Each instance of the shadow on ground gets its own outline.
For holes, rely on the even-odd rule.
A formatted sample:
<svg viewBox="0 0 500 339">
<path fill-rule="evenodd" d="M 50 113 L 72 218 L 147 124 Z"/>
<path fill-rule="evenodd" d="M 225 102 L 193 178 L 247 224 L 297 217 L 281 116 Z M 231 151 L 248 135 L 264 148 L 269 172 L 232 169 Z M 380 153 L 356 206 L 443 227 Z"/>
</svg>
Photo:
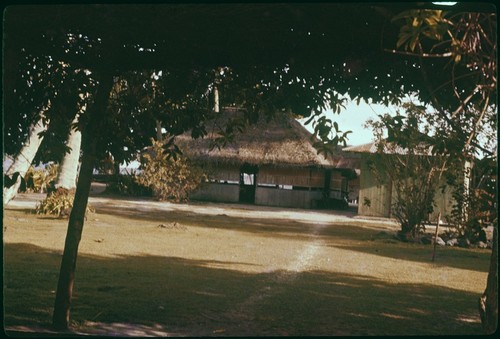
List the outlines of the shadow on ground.
<svg viewBox="0 0 500 339">
<path fill-rule="evenodd" d="M 170 257 L 148 256 L 125 256 L 113 258 L 79 255 L 72 312 L 73 330 L 79 333 L 99 335 L 141 336 L 150 335 L 203 336 L 336 335 L 460 335 L 482 334 L 477 309 L 477 294 L 424 284 L 393 284 L 367 277 L 320 271 L 295 272 L 277 271 L 255 274 L 212 267 L 220 266 L 218 262 Z M 4 245 L 4 299 L 5 309 L 4 322 L 7 329 L 18 330 L 33 328 L 40 333 L 49 328 L 61 254 L 31 245 L 16 243 Z"/>
<path fill-rule="evenodd" d="M 207 214 L 174 210 L 165 210 L 154 208 L 143 210 L 137 208 L 120 208 L 110 205 L 99 205 L 96 209 L 97 215 L 104 214 L 140 221 L 148 221 L 162 223 L 179 223 L 206 228 L 230 230 L 247 233 L 268 238 L 303 240 L 310 239 L 313 232 L 316 239 L 320 239 L 329 246 L 395 259 L 399 259 L 416 262 L 431 263 L 433 246 L 402 242 L 394 239 L 397 228 L 384 225 L 372 226 L 368 223 L 353 219 L 346 221 L 326 223 L 316 232 L 312 231 L 318 224 L 290 219 L 278 218 L 263 218 L 250 214 L 244 217 L 237 217 L 224 214 Z M 438 247 L 436 260 L 433 264 L 437 266 L 450 267 L 488 272 L 489 258 L 492 250 L 467 249 L 444 247 Z M 485 265 L 476 265 L 479 261 Z M 373 225 L 377 225 L 377 221 L 373 221 Z M 353 241 L 358 244 L 353 247 Z"/>
</svg>

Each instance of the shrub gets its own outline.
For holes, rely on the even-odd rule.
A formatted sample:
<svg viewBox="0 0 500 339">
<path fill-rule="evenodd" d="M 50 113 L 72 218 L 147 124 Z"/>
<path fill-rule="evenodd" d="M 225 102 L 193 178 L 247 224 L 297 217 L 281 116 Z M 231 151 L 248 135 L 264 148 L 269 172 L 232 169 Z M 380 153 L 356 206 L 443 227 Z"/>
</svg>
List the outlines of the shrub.
<svg viewBox="0 0 500 339">
<path fill-rule="evenodd" d="M 118 175 L 115 180 L 108 182 L 106 189 L 106 193 L 117 194 L 131 196 L 151 196 L 152 193 L 150 188 L 139 183 L 136 175 Z"/>
<path fill-rule="evenodd" d="M 163 144 L 160 142 L 153 141 L 153 145 L 147 153 L 143 155 L 143 170 L 141 174 L 135 177 L 138 183 L 151 189 L 154 197 L 158 200 L 168 200 L 176 202 L 188 201 L 190 193 L 197 189 L 202 182 L 206 180 L 206 176 L 201 169 L 182 155 L 172 156 L 164 151 Z"/>
<path fill-rule="evenodd" d="M 36 193 L 46 193 L 55 180 L 57 176 L 59 165 L 55 164 L 48 164 L 45 168 L 39 169 L 35 169 L 32 167 L 29 168 L 25 176 L 26 186 L 26 190 Z"/>
<path fill-rule="evenodd" d="M 441 176 L 445 172 L 448 159 L 447 155 L 435 151 L 434 140 L 430 137 L 433 124 L 426 119 L 428 115 L 424 107 L 409 103 L 402 106 L 407 112 L 403 115 L 392 116 L 388 114 L 380 117 L 381 121 L 377 122 L 373 121 L 368 122 L 373 128 L 377 141 L 377 152 L 370 155 L 368 166 L 379 185 L 384 185 L 390 195 L 392 215 L 396 218 L 401 227 L 398 237 L 403 240 L 418 240 L 419 236 L 425 229 L 425 223 L 435 207 L 434 197 L 441 181 Z"/>
<path fill-rule="evenodd" d="M 37 214 L 54 215 L 59 217 L 68 216 L 70 215 L 73 206 L 74 194 L 63 188 L 60 188 L 50 194 L 37 205 L 35 211 Z M 94 212 L 93 208 L 89 205 L 87 205 L 86 213 L 90 212 Z"/>
</svg>

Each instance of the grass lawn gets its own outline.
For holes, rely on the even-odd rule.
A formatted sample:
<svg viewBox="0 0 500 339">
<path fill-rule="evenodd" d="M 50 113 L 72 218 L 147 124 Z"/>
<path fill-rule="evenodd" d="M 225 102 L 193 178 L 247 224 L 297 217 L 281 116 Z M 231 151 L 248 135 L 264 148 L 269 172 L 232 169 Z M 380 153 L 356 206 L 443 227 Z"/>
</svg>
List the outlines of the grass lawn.
<svg viewBox="0 0 500 339">
<path fill-rule="evenodd" d="M 72 330 L 78 333 L 101 335 L 156 336 L 172 335 L 176 336 L 391 335 L 467 335 L 482 334 L 477 307 L 478 298 L 485 288 L 491 250 L 439 247 L 435 262 L 431 262 L 432 246 L 396 242 L 391 237 L 398 227 L 388 222 L 364 220 L 322 212 L 265 208 L 234 205 L 200 204 L 179 205 L 146 201 L 93 198 L 91 202 L 97 212 L 88 216 L 79 251 L 72 309 Z M 27 204 L 4 208 L 4 324 L 7 329 L 45 331 L 49 328 L 67 221 L 30 214 Z"/>
</svg>

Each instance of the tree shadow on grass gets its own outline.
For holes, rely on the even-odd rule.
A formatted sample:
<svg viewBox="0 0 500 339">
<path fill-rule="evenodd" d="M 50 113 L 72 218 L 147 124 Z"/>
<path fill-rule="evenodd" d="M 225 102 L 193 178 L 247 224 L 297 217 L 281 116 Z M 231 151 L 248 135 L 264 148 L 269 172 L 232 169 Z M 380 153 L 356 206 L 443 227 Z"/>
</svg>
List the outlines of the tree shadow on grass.
<svg viewBox="0 0 500 339">
<path fill-rule="evenodd" d="M 80 254 L 78 261 L 72 311 L 73 328 L 75 332 L 102 336 L 117 335 L 125 336 L 164 335 L 196 336 L 225 335 L 233 336 L 306 335 L 455 335 L 481 334 L 475 294 L 427 284 L 392 284 L 369 277 L 322 271 L 293 272 L 280 270 L 262 273 L 251 273 L 224 268 L 225 262 L 145 255 L 139 256 L 99 257 Z M 4 245 L 4 324 L 10 330 L 34 328 L 37 333 L 49 328 L 61 254 L 28 244 L 17 243 Z"/>
<path fill-rule="evenodd" d="M 437 251 L 436 262 L 431 262 L 433 246 L 409 243 L 405 243 L 394 239 L 395 232 L 381 232 L 379 228 L 372 228 L 365 225 L 356 225 L 356 221 L 345 223 L 327 223 L 315 231 L 317 224 L 282 218 L 264 218 L 251 216 L 245 217 L 237 217 L 224 214 L 206 214 L 174 210 L 170 211 L 152 208 L 147 210 L 140 210 L 136 208 L 118 208 L 111 206 L 99 206 L 98 213 L 122 217 L 135 220 L 163 223 L 171 223 L 178 222 L 182 224 L 205 228 L 230 230 L 248 233 L 267 238 L 302 240 L 306 241 L 313 237 L 321 240 L 329 246 L 396 259 L 433 264 L 438 266 L 459 268 L 484 272 L 488 272 L 490 251 L 486 250 L 469 250 L 460 248 L 438 247 Z"/>
<path fill-rule="evenodd" d="M 255 217 L 250 214 L 246 217 L 241 217 L 231 216 L 224 214 L 208 214 L 180 211 L 163 210 L 154 208 L 146 210 L 142 210 L 131 208 L 118 208 L 111 206 L 99 206 L 96 210 L 98 214 L 108 214 L 135 220 L 156 222 L 161 223 L 169 223 L 178 222 L 187 225 L 208 228 L 231 230 L 250 233 L 255 235 L 287 238 L 310 237 L 312 231 L 317 224 L 281 218 L 267 218 Z M 349 232 L 348 226 L 338 226 L 338 231 L 334 235 L 349 239 L 353 231 Z M 357 226 L 352 226 L 353 230 Z"/>
<path fill-rule="evenodd" d="M 472 271 L 487 273 L 489 270 L 491 250 L 479 249 L 470 249 L 451 247 L 438 246 L 436 249 L 435 260 L 432 262 L 433 252 L 433 245 L 429 245 L 406 243 L 397 241 L 388 243 L 384 242 L 368 241 L 361 244 L 335 244 L 331 246 L 336 248 L 395 259 L 409 261 L 424 263 L 428 263 L 438 267 L 449 267 Z"/>
</svg>

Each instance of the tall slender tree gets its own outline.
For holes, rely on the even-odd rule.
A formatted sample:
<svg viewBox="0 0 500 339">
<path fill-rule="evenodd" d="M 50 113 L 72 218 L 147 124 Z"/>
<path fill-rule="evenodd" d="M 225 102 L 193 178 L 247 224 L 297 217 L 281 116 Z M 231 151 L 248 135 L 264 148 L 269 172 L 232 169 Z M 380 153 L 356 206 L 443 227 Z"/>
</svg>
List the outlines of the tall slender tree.
<svg viewBox="0 0 500 339">
<path fill-rule="evenodd" d="M 94 102 L 86 112 L 88 122 L 82 132 L 82 148 L 84 153 L 72 210 L 70 215 L 58 282 L 54 307 L 53 320 L 53 326 L 57 329 L 68 329 L 70 318 L 70 309 L 73 290 L 78 249 L 82 234 L 84 222 L 85 211 L 86 211 L 90 189 L 93 170 L 96 163 L 96 159 L 98 139 L 99 132 L 103 126 L 104 120 L 99 116 L 106 111 L 110 93 L 113 83 L 113 76 L 112 69 L 105 67 L 96 71 L 98 78 L 98 87 Z"/>
<path fill-rule="evenodd" d="M 14 198 L 18 191 L 22 181 L 33 161 L 43 139 L 42 133 L 47 130 L 47 125 L 44 121 L 43 113 L 47 108 L 40 112 L 40 117 L 38 121 L 30 127 L 28 136 L 21 149 L 7 170 L 4 175 L 10 180 L 10 185 L 4 185 L 3 192 L 3 203 L 7 204 Z M 49 106 L 50 108 L 50 101 Z"/>
<path fill-rule="evenodd" d="M 66 153 L 65 153 L 59 165 L 58 174 L 55 183 L 55 188 L 63 188 L 70 191 L 76 189 L 76 185 L 80 155 L 81 141 L 81 132 L 75 126 L 78 122 L 79 114 L 77 114 L 74 119 L 69 131 L 66 145 L 70 150 Z"/>
</svg>

